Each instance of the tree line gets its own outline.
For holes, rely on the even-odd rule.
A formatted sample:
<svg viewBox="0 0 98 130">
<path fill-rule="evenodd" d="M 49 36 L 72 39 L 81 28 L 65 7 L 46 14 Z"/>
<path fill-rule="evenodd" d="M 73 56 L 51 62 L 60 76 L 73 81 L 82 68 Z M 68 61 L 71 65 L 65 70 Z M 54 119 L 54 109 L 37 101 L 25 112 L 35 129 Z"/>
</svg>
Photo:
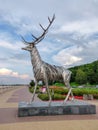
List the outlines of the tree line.
<svg viewBox="0 0 98 130">
<path fill-rule="evenodd" d="M 71 82 L 75 82 L 79 84 L 88 84 L 86 83 L 93 84 L 98 84 L 98 60 L 96 61 L 95 61 L 91 63 L 87 64 L 74 67 L 68 69 L 72 71 Z"/>
</svg>

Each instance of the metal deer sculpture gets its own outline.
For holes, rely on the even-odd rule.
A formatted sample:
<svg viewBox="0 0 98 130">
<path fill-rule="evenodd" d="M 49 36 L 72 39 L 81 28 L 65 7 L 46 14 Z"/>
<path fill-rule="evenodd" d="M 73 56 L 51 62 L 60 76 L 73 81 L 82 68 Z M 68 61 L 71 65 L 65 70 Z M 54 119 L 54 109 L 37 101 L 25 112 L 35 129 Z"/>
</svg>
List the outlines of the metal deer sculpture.
<svg viewBox="0 0 98 130">
<path fill-rule="evenodd" d="M 51 81 L 58 81 L 62 79 L 65 85 L 68 89 L 69 90 L 67 95 L 64 101 L 65 104 L 68 99 L 71 93 L 72 99 L 73 101 L 74 97 L 72 92 L 72 88 L 70 86 L 69 81 L 70 83 L 71 72 L 68 70 L 67 70 L 63 67 L 52 65 L 51 65 L 47 63 L 42 60 L 36 47 L 36 43 L 37 44 L 43 40 L 48 31 L 48 30 L 53 22 L 55 18 L 55 16 L 54 14 L 51 20 L 48 16 L 49 24 L 46 29 L 40 24 L 41 29 L 42 27 L 43 33 L 38 37 L 37 37 L 33 35 L 32 36 L 34 40 L 31 42 L 27 42 L 22 36 L 22 38 L 24 42 L 27 46 L 25 48 L 21 48 L 28 51 L 29 51 L 31 56 L 31 61 L 33 68 L 34 75 L 35 79 L 35 85 L 34 90 L 31 100 L 32 103 L 34 100 L 35 94 L 38 82 L 41 81 L 45 83 L 46 88 L 49 98 L 49 105 L 50 105 L 52 100 L 51 95 L 49 89 L 48 82 Z"/>
</svg>

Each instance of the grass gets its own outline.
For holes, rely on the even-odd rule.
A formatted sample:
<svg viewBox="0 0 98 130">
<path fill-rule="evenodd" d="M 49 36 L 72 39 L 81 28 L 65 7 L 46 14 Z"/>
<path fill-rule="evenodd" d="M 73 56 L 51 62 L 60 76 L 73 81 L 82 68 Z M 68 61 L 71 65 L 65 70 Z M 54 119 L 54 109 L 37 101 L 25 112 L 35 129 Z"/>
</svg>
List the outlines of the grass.
<svg viewBox="0 0 98 130">
<path fill-rule="evenodd" d="M 65 86 L 64 83 L 57 83 L 53 84 L 53 86 L 64 87 Z"/>
<path fill-rule="evenodd" d="M 78 87 L 79 85 L 79 84 L 75 82 L 71 82 L 70 85 L 73 87 Z"/>
<path fill-rule="evenodd" d="M 74 87 L 72 88 L 78 88 L 76 87 L 80 86 L 82 85 L 75 82 L 70 82 L 70 86 Z M 53 84 L 53 86 L 64 87 L 65 86 L 64 83 L 57 83 Z M 81 84 L 84 86 L 89 87 L 93 87 L 97 85 L 95 84 L 85 83 L 87 84 Z"/>
</svg>

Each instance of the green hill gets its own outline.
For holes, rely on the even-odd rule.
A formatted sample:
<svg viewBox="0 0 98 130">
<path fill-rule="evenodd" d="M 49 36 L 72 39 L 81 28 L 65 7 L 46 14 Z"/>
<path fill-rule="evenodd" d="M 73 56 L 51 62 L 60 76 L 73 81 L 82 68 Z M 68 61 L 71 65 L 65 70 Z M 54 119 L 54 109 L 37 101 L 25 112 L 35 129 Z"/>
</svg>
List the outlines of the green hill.
<svg viewBox="0 0 98 130">
<path fill-rule="evenodd" d="M 72 71 L 71 82 L 75 82 L 79 84 L 88 84 L 86 83 L 91 84 L 98 84 L 98 60 L 96 61 L 95 61 L 91 63 L 87 64 L 74 67 L 68 69 Z"/>
</svg>

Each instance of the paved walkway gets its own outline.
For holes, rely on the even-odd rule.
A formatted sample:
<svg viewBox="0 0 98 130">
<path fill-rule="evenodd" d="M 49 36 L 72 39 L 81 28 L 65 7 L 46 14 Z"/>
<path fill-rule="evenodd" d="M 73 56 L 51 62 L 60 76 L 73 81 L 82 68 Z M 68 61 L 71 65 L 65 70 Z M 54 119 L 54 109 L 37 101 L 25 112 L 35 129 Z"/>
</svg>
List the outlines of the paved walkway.
<svg viewBox="0 0 98 130">
<path fill-rule="evenodd" d="M 23 87 L 18 88 L 14 90 L 12 90 L 1 95 L 0 96 L 0 130 L 36 130 L 72 130 L 98 130 L 98 102 L 97 100 L 93 101 L 88 101 L 92 103 L 92 104 L 96 104 L 97 108 L 97 114 L 89 115 L 67 115 L 49 116 L 42 116 L 24 117 L 19 117 L 17 116 L 18 106 L 18 102 L 21 101 L 25 101 L 29 102 L 30 99 L 32 95 L 28 92 L 28 88 L 23 86 Z M 37 101 L 39 100 L 36 95 L 35 100 Z"/>
</svg>

